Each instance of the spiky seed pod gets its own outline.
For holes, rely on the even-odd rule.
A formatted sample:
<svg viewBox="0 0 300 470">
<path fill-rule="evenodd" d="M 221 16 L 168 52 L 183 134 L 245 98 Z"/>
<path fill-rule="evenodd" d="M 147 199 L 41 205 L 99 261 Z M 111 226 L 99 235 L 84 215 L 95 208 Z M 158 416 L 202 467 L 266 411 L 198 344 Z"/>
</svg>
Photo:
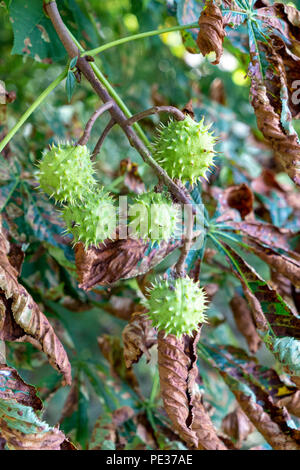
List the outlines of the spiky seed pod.
<svg viewBox="0 0 300 470">
<path fill-rule="evenodd" d="M 213 159 L 215 154 L 214 147 L 216 139 L 209 130 L 212 124 L 204 125 L 204 118 L 199 122 L 194 121 L 188 114 L 185 119 L 181 121 L 170 121 L 167 126 L 161 126 L 160 134 L 153 146 L 154 151 L 153 156 L 162 168 L 167 172 L 170 177 L 194 184 L 199 177 L 203 177 L 207 180 L 207 174 L 211 166 L 215 166 Z"/>
<path fill-rule="evenodd" d="M 44 152 L 43 156 L 38 166 L 39 168 L 38 177 L 41 189 L 50 196 L 55 198 L 56 202 L 67 202 L 73 205 L 77 200 L 81 200 L 97 183 L 94 177 L 93 165 L 90 159 L 90 154 L 86 146 L 73 146 L 67 143 L 65 144 L 53 145 L 48 151 Z"/>
<path fill-rule="evenodd" d="M 73 235 L 75 243 L 80 241 L 84 244 L 86 248 L 92 245 L 97 245 L 107 239 L 115 237 L 116 221 L 116 212 L 113 201 L 110 195 L 102 189 L 98 189 L 93 193 L 88 193 L 82 202 L 77 202 L 76 205 L 63 207 L 62 215 L 67 227 L 67 232 Z"/>
<path fill-rule="evenodd" d="M 281 337 L 283 338 L 278 338 L 274 341 L 273 346 L 273 351 L 276 357 L 277 356 L 280 363 L 287 367 L 291 374 L 296 375 L 300 375 L 300 341 L 295 339 L 292 337 Z"/>
<path fill-rule="evenodd" d="M 160 330 L 164 330 L 167 335 L 172 334 L 179 338 L 183 334 L 192 335 L 193 330 L 197 330 L 199 323 L 207 322 L 205 313 L 207 300 L 205 291 L 189 277 L 168 281 L 164 280 L 154 284 L 152 289 L 149 290 L 149 296 L 144 302 L 145 307 L 149 310 L 148 315 L 152 322 L 153 326 Z"/>
<path fill-rule="evenodd" d="M 168 240 L 175 235 L 177 225 L 180 219 L 180 214 L 179 207 L 175 205 L 167 194 L 158 193 L 151 191 L 134 197 L 128 211 L 129 227 L 129 233 L 131 238 L 141 238 L 149 240 L 153 242 L 160 242 L 163 240 Z"/>
</svg>

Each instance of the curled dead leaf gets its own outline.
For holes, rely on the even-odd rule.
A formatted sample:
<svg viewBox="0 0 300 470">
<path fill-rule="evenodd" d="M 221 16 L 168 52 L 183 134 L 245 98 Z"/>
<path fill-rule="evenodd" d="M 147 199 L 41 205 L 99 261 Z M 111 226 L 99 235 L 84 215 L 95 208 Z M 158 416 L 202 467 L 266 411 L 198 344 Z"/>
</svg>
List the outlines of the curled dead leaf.
<svg viewBox="0 0 300 470">
<path fill-rule="evenodd" d="M 201 52 L 204 56 L 211 52 L 215 52 L 216 58 L 213 64 L 218 64 L 222 55 L 223 51 L 223 42 L 225 34 L 223 22 L 223 18 L 222 13 L 219 7 L 211 0 L 207 1 L 198 21 L 200 28 L 197 39 L 197 44 Z"/>
<path fill-rule="evenodd" d="M 248 220 L 253 218 L 253 209 L 254 195 L 249 186 L 244 183 L 240 185 L 234 186 L 229 187 L 225 190 L 215 187 L 211 189 L 213 197 L 218 201 L 218 208 L 220 213 L 221 213 L 217 220 L 219 222 L 234 221 L 237 223 L 240 221 L 239 214 L 242 219 L 248 218 L 246 219 Z"/>
<path fill-rule="evenodd" d="M 151 320 L 146 318 L 143 312 L 134 312 L 129 323 L 125 327 L 122 334 L 124 346 L 124 357 L 125 363 L 128 368 L 132 366 L 132 364 L 137 363 L 142 355 L 144 354 L 149 362 L 151 358 L 149 351 L 149 349 L 157 342 L 155 329 L 151 326 Z"/>
<path fill-rule="evenodd" d="M 296 132 L 290 133 L 284 129 L 281 119 L 281 109 L 275 108 L 276 104 L 272 103 L 269 97 L 267 88 L 256 75 L 256 59 L 253 57 L 249 67 L 249 73 L 251 77 L 251 100 L 256 116 L 258 127 L 275 152 L 276 157 L 291 178 L 296 184 L 300 185 L 300 175 L 299 164 L 300 146 Z M 278 92 L 286 86 L 286 77 L 283 65 L 282 60 L 278 54 L 269 57 L 270 63 L 274 63 L 274 66 L 279 72 L 281 87 Z"/>
<path fill-rule="evenodd" d="M 237 327 L 240 332 L 245 338 L 247 342 L 249 349 L 252 353 L 256 353 L 260 346 L 262 342 L 256 330 L 251 312 L 248 306 L 247 301 L 241 296 L 236 293 L 232 299 L 231 298 L 230 304 Z"/>
<path fill-rule="evenodd" d="M 158 361 L 160 380 L 161 393 L 163 400 L 165 409 L 172 422 L 173 428 L 186 443 L 189 447 L 195 449 L 224 450 L 227 448 L 218 437 L 207 413 L 204 408 L 200 394 L 197 390 L 196 379 L 198 375 L 196 346 L 200 335 L 200 330 L 191 337 L 184 335 L 180 338 L 177 338 L 173 335 L 164 336 L 164 331 L 158 332 Z"/>
<path fill-rule="evenodd" d="M 225 416 L 225 417 L 222 421 L 222 429 L 229 437 L 233 438 L 235 443 L 237 447 L 241 447 L 244 440 L 246 440 L 249 435 L 254 431 L 254 427 L 248 418 L 242 410 L 238 407 L 232 412 Z"/>
<path fill-rule="evenodd" d="M 198 439 L 198 450 L 227 450 L 227 448 L 223 441 L 219 438 L 207 411 L 205 409 L 202 398 L 201 394 L 199 392 L 195 392 L 193 399 L 193 416 L 192 430 L 195 431 Z"/>
<path fill-rule="evenodd" d="M 21 284 L 19 284 L 17 278 L 18 274 L 14 267 L 10 264 L 8 257 L 9 249 L 9 245 L 2 232 L 0 232 L 0 340 L 28 341 L 45 352 L 51 365 L 64 375 L 64 379 L 63 384 L 71 384 L 71 367 L 66 353 L 62 345 L 45 315 L 41 311 L 31 296 Z"/>
<path fill-rule="evenodd" d="M 80 284 L 79 287 L 85 290 L 91 289 L 96 285 L 109 285 L 114 283 L 121 279 L 126 279 L 145 273 L 158 263 L 171 252 L 183 244 L 181 240 L 169 242 L 162 241 L 158 247 L 153 249 L 146 255 L 149 245 L 141 240 L 128 238 L 117 240 L 109 240 L 97 247 L 91 247 L 85 250 L 82 243 L 76 244 L 75 253 L 76 265 Z"/>
</svg>

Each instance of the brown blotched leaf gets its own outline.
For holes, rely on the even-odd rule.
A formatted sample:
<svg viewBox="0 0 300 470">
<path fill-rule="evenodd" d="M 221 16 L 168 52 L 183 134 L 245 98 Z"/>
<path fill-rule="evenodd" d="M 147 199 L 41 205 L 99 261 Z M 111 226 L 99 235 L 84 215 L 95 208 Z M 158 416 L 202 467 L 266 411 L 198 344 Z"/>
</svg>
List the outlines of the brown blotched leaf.
<svg viewBox="0 0 300 470">
<path fill-rule="evenodd" d="M 40 400 L 37 396 L 34 388 L 24 382 L 15 370 L 5 365 L 0 365 L 0 422 L 1 436 L 5 439 L 7 447 L 11 450 L 61 450 L 66 449 L 75 451 L 75 447 L 66 439 L 64 433 L 57 428 L 53 428 L 39 418 L 36 412 L 42 409 L 42 404 Z"/>
<path fill-rule="evenodd" d="M 277 337 L 290 336 L 296 338 L 300 338 L 300 319 L 294 315 L 288 304 L 286 304 L 276 291 L 261 278 L 255 271 L 237 252 L 227 245 L 221 242 L 231 257 L 238 265 L 243 277 L 232 265 L 232 261 L 228 260 L 232 266 L 232 273 L 240 280 L 246 297 L 249 303 L 253 316 L 256 325 L 259 330 L 267 332 L 270 326 Z"/>
<path fill-rule="evenodd" d="M 211 0 L 207 1 L 198 21 L 200 28 L 197 39 L 197 44 L 201 52 L 204 56 L 211 52 L 215 52 L 216 58 L 213 64 L 218 64 L 222 55 L 223 51 L 223 42 L 225 34 L 224 29 L 222 13 L 219 7 Z"/>
<path fill-rule="evenodd" d="M 237 447 L 241 447 L 244 440 L 246 440 L 249 435 L 254 431 L 254 427 L 244 412 L 238 407 L 232 412 L 225 416 L 225 417 L 222 421 L 222 428 L 225 433 L 232 438 L 233 438 L 235 443 Z"/>
<path fill-rule="evenodd" d="M 259 9 L 259 13 L 263 19 L 264 23 L 269 26 L 269 34 L 274 51 L 281 57 L 283 63 L 287 86 L 288 96 L 288 105 L 294 119 L 299 119 L 300 113 L 300 108 L 298 99 L 293 100 L 292 96 L 295 91 L 295 87 L 294 82 L 299 79 L 300 63 L 299 53 L 300 39 L 300 13 L 295 7 L 276 2 L 272 5 Z M 273 70 L 273 76 L 270 72 L 268 78 L 270 81 L 269 86 L 273 86 L 271 81 L 276 75 Z M 273 101 L 280 97 L 273 96 Z"/>
<path fill-rule="evenodd" d="M 48 320 L 39 308 L 30 295 L 22 285 L 18 283 L 17 277 L 18 273 L 10 263 L 8 257 L 9 249 L 9 245 L 2 232 L 0 232 L 0 334 L 0 340 L 7 340 L 30 341 L 36 346 L 40 348 L 47 354 L 50 364 L 63 374 L 64 378 L 64 384 L 71 384 L 71 367 L 66 353 Z"/>
<path fill-rule="evenodd" d="M 151 358 L 149 350 L 157 341 L 155 328 L 153 328 L 150 320 L 141 312 L 134 312 L 129 323 L 125 327 L 122 334 L 124 346 L 124 357 L 125 363 L 128 368 L 132 366 L 132 364 L 137 363 L 142 355 L 145 354 L 148 362 Z"/>
<path fill-rule="evenodd" d="M 261 52 L 265 54 L 268 61 L 272 66 L 272 70 L 276 71 L 271 78 L 274 80 L 267 80 L 263 81 L 260 72 L 256 50 L 250 50 L 251 58 L 249 69 L 249 74 L 251 78 L 251 101 L 256 115 L 258 128 L 259 128 L 270 145 L 273 149 L 278 160 L 291 178 L 296 184 L 300 184 L 299 164 L 300 146 L 296 132 L 290 132 L 282 123 L 282 108 L 281 101 L 277 98 L 282 96 L 283 90 L 287 90 L 287 81 L 286 74 L 282 58 L 272 48 L 261 45 Z M 287 122 L 292 120 L 289 111 L 289 115 L 286 119 Z M 271 84 L 269 88 L 266 87 Z"/>
<path fill-rule="evenodd" d="M 286 387 L 274 370 L 259 365 L 255 357 L 250 357 L 242 350 L 233 346 L 211 345 L 204 344 L 200 348 L 201 356 L 217 369 L 227 385 L 234 394 L 240 406 L 251 422 L 264 437 L 274 450 L 299 450 L 300 446 L 300 431 L 296 431 L 290 424 L 290 417 L 286 409 L 279 406 L 276 402 L 280 396 L 291 396 L 296 390 L 292 387 Z M 204 348 L 206 354 L 202 354 Z"/>
<path fill-rule="evenodd" d="M 172 251 L 183 244 L 181 240 L 177 240 L 169 243 L 162 241 L 158 248 L 152 249 L 147 256 L 145 254 L 150 245 L 141 240 L 128 238 L 119 240 L 107 241 L 97 247 L 91 247 L 85 250 L 82 243 L 76 244 L 75 253 L 76 265 L 80 284 L 79 287 L 85 290 L 89 290 L 96 285 L 109 285 L 114 283 L 121 279 L 130 278 L 145 273 L 158 263 Z"/>
<path fill-rule="evenodd" d="M 288 430 L 288 426 L 285 423 L 290 419 L 285 408 L 281 409 L 270 401 L 268 413 L 265 411 L 263 406 L 257 401 L 254 401 L 252 397 L 238 390 L 237 389 L 234 393 L 237 400 L 242 409 L 256 428 L 263 436 L 267 442 L 271 445 L 274 450 L 300 450 L 300 432 L 292 429 Z M 281 425 L 277 422 L 281 420 Z M 284 432 L 285 429 L 288 432 Z"/>
<path fill-rule="evenodd" d="M 279 253 L 272 249 L 267 247 L 261 246 L 254 242 L 248 243 L 249 251 L 251 251 L 259 257 L 268 264 L 269 264 L 272 269 L 280 273 L 284 276 L 291 281 L 291 282 L 295 287 L 300 288 L 300 261 L 291 258 Z"/>
<path fill-rule="evenodd" d="M 247 301 L 241 296 L 236 293 L 232 299 L 231 298 L 230 304 L 237 327 L 240 332 L 245 338 L 247 342 L 249 349 L 252 353 L 256 353 L 260 346 L 262 342 L 256 330 L 251 312 L 248 306 Z"/>
<path fill-rule="evenodd" d="M 25 383 L 19 375 L 16 370 L 4 364 L 0 364 L 0 399 L 17 399 L 20 404 L 34 408 L 36 410 L 41 410 L 43 407 L 41 400 L 37 397 L 35 388 L 32 386 Z"/>
<path fill-rule="evenodd" d="M 290 251 L 290 247 L 288 243 L 288 239 L 294 235 L 292 231 L 284 228 L 277 227 L 271 224 L 254 221 L 243 221 L 239 222 L 235 222 L 231 225 L 237 229 L 241 231 L 246 235 L 254 239 L 258 242 L 261 242 L 274 248 L 282 249 L 286 251 Z"/>
</svg>

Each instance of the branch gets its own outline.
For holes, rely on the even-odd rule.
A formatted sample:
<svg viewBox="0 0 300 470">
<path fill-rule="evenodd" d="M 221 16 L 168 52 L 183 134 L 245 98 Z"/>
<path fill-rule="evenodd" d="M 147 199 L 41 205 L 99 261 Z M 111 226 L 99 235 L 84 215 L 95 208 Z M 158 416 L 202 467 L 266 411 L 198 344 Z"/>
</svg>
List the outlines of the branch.
<svg viewBox="0 0 300 470">
<path fill-rule="evenodd" d="M 173 114 L 176 120 L 179 121 L 186 119 L 186 115 L 181 111 L 177 108 L 172 106 L 153 106 L 155 107 L 149 108 L 149 109 L 136 114 L 127 120 L 127 124 L 131 125 L 134 123 L 151 115 L 160 113 L 165 112 L 171 114 Z"/>
<path fill-rule="evenodd" d="M 112 98 L 96 77 L 90 64 L 85 57 L 80 57 L 80 51 L 70 36 L 68 30 L 62 20 L 55 2 L 52 2 L 45 5 L 45 9 L 56 31 L 70 58 L 78 56 L 77 65 L 78 68 L 89 82 L 104 104 L 112 100 Z M 178 201 L 184 204 L 190 204 L 190 200 L 153 158 L 149 150 L 134 131 L 127 123 L 127 118 L 114 99 L 113 104 L 109 110 L 111 116 L 115 121 L 123 130 L 132 146 L 138 151 L 145 162 L 153 168 L 159 179 L 163 182 Z"/>
<path fill-rule="evenodd" d="M 84 131 L 82 136 L 81 137 L 78 141 L 77 145 L 86 145 L 90 136 L 91 131 L 97 119 L 107 110 L 113 105 L 113 104 L 112 100 L 100 106 L 93 114 L 87 123 Z"/>
<path fill-rule="evenodd" d="M 92 155 L 93 160 L 100 151 L 100 149 L 106 137 L 112 128 L 116 123 L 114 119 L 112 117 L 111 119 L 103 131 L 94 149 Z"/>
</svg>

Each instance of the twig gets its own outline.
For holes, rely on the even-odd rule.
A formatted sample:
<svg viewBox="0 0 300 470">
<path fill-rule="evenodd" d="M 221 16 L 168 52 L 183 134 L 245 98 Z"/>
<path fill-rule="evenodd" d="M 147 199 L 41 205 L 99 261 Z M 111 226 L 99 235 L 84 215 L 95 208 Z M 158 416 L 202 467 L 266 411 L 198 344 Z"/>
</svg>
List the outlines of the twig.
<svg viewBox="0 0 300 470">
<path fill-rule="evenodd" d="M 77 145 L 86 145 L 90 136 L 91 131 L 97 119 L 106 111 L 112 107 L 113 103 L 113 101 L 108 101 L 102 105 L 96 110 L 88 121 L 85 127 L 83 134 L 79 140 L 78 139 Z"/>
<path fill-rule="evenodd" d="M 180 256 L 175 266 L 174 271 L 175 277 L 184 277 L 186 273 L 185 270 L 185 264 L 186 258 L 190 250 L 193 238 L 193 234 L 194 216 L 192 211 L 192 207 L 192 205 L 185 206 L 185 214 L 187 208 L 187 219 L 186 226 L 185 241 L 183 247 L 182 247 Z"/>
<path fill-rule="evenodd" d="M 176 120 L 180 121 L 185 119 L 186 115 L 181 111 L 177 108 L 172 106 L 155 106 L 151 108 L 149 108 L 149 109 L 136 114 L 127 120 L 127 124 L 131 125 L 134 123 L 151 115 L 160 113 L 165 112 L 171 114 L 173 114 Z"/>
<path fill-rule="evenodd" d="M 92 155 L 92 159 L 94 159 L 100 151 L 102 145 L 106 137 L 112 128 L 116 123 L 114 119 L 112 117 L 103 131 L 93 151 Z"/>
<path fill-rule="evenodd" d="M 96 77 L 90 64 L 85 57 L 80 57 L 80 51 L 70 36 L 68 30 L 63 22 L 55 2 L 54 1 L 45 5 L 45 9 L 56 31 L 70 58 L 78 56 L 77 67 L 83 74 L 98 95 L 104 103 L 112 100 L 111 96 Z M 116 123 L 120 125 L 127 137 L 131 145 L 138 151 L 145 162 L 153 168 L 159 179 L 167 186 L 169 190 L 178 201 L 184 204 L 191 204 L 190 200 L 159 165 L 153 158 L 148 149 L 136 133 L 127 123 L 127 118 L 114 99 L 113 104 L 109 111 Z"/>
</svg>

